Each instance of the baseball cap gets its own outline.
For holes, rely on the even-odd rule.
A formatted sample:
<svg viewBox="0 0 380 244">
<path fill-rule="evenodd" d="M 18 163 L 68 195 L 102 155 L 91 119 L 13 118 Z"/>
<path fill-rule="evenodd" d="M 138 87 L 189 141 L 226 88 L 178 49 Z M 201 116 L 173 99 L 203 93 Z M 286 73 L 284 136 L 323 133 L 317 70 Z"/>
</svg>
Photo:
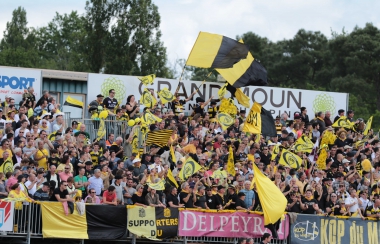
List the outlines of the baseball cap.
<svg viewBox="0 0 380 244">
<path fill-rule="evenodd" d="M 218 190 L 226 188 L 224 186 L 220 185 L 218 186 Z"/>
<path fill-rule="evenodd" d="M 261 158 L 261 156 L 259 154 L 255 153 L 254 156 L 255 160 L 257 158 Z"/>
<path fill-rule="evenodd" d="M 246 196 L 245 193 L 241 192 L 239 192 L 238 195 L 238 197 L 242 196 Z"/>
<path fill-rule="evenodd" d="M 105 97 L 101 94 L 98 94 L 97 97 Z"/>
</svg>

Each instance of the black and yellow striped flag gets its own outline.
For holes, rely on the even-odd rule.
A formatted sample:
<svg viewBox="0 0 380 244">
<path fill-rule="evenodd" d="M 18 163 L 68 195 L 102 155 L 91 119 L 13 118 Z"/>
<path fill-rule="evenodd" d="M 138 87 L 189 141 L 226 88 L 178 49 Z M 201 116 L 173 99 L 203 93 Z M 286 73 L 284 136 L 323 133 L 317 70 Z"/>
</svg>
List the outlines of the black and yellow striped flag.
<svg viewBox="0 0 380 244">
<path fill-rule="evenodd" d="M 148 145 L 148 146 L 153 144 L 157 145 L 161 147 L 166 146 L 168 143 L 169 139 L 173 132 L 173 130 L 169 130 L 165 129 L 164 130 L 160 130 L 148 132 L 147 134 L 146 145 Z"/>
<path fill-rule="evenodd" d="M 64 105 L 69 106 L 80 108 L 82 108 L 83 110 L 84 104 L 83 102 L 73 98 L 69 96 L 67 96 L 66 101 L 65 99 Z"/>
<path fill-rule="evenodd" d="M 221 35 L 204 32 L 200 32 L 197 39 L 187 60 L 186 65 L 198 67 L 203 68 L 221 68 L 219 69 L 229 68 L 233 67 L 233 65 L 241 60 L 246 58 L 248 54 L 248 47 L 244 44 L 230 38 Z"/>
<path fill-rule="evenodd" d="M 244 123 L 243 132 L 247 132 L 253 134 L 261 134 L 265 136 L 275 136 L 278 134 L 277 133 L 273 118 L 270 112 L 264 109 L 259 103 L 255 102 L 254 103 Z"/>
<path fill-rule="evenodd" d="M 236 88 L 228 84 L 226 88 L 231 94 L 231 95 L 237 99 L 238 103 L 242 105 L 247 108 L 251 107 L 250 106 L 250 98 L 245 94 L 244 93 L 240 88 Z"/>
</svg>

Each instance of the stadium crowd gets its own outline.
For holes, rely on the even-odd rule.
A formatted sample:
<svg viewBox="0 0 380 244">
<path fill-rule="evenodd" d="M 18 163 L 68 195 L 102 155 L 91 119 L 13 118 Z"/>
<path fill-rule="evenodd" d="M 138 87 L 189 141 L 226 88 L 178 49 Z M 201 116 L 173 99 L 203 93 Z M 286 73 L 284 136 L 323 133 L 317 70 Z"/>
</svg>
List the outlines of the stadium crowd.
<svg viewBox="0 0 380 244">
<path fill-rule="evenodd" d="M 55 100 L 46 90 L 37 101 L 30 87 L 17 107 L 13 98 L 7 96 L 0 109 L 0 123 L 4 124 L 0 146 L 0 166 L 8 162 L 12 163 L 11 170 L 0 173 L 0 199 L 26 199 L 30 201 L 81 201 L 89 203 L 117 205 L 122 204 L 133 204 L 142 206 L 238 210 L 261 211 L 260 199 L 255 188 L 251 189 L 251 183 L 254 178 L 253 163 L 281 190 L 288 200 L 286 211 L 295 213 L 371 217 L 380 218 L 380 144 L 377 136 L 370 130 L 364 144 L 358 145 L 363 139 L 364 122 L 360 119 L 355 120 L 353 111 L 340 110 L 334 120 L 330 111 L 319 111 L 314 118 L 308 119 L 307 108 L 303 107 L 293 115 L 294 120 L 289 120 L 286 113 L 274 118 L 278 136 L 268 138 L 261 135 L 250 135 L 242 132 L 246 111 L 239 110 L 232 126 L 224 131 L 216 119 L 218 107 L 216 102 L 211 98 L 206 101 L 198 97 L 192 116 L 185 116 L 184 107 L 194 94 L 182 101 L 178 95 L 166 108 L 159 102 L 150 112 L 163 120 L 149 126 L 151 131 L 169 129 L 174 131 L 164 146 L 153 145 L 144 148 L 141 153 L 132 152 L 130 127 L 125 126 L 121 134 L 109 134 L 104 140 L 92 141 L 85 125 L 75 121 L 71 124 L 66 124 Z M 303 161 L 299 168 L 293 168 L 279 163 L 281 152 L 272 157 L 276 146 L 292 151 L 296 139 L 305 134 L 317 146 L 326 131 L 332 131 L 337 137 L 334 143 L 328 145 L 326 168 L 322 169 L 317 168 L 318 148 L 314 148 L 312 153 L 298 152 Z M 126 124 L 129 120 L 137 118 L 143 113 L 135 97 L 130 94 L 125 105 L 118 106 L 114 90 L 110 90 L 107 98 L 100 94 L 89 106 L 90 111 L 102 107 L 118 120 Z M 183 182 L 179 177 L 181 170 L 190 155 L 202 168 Z M 331 127 L 341 116 L 346 116 L 351 122 L 355 122 L 355 131 Z M 226 169 L 231 146 L 234 158 L 235 175 L 229 174 Z M 156 183 L 165 180 L 165 190 L 157 190 L 149 187 L 149 183 Z M 374 167 L 369 171 L 363 171 L 362 162 L 367 159 Z M 178 187 L 168 179 L 169 170 L 177 182 Z M 170 152 L 170 147 L 174 147 L 175 163 Z"/>
</svg>

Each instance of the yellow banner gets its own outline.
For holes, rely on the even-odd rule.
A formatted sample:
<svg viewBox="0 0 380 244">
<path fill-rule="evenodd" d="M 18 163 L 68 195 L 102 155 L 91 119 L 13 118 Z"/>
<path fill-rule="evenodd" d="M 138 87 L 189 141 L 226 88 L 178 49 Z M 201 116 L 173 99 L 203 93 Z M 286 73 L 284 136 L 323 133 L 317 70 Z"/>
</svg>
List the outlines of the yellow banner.
<svg viewBox="0 0 380 244">
<path fill-rule="evenodd" d="M 146 110 L 144 114 L 142 115 L 141 120 L 143 124 L 145 124 L 149 125 L 157 122 L 161 122 L 163 120 L 158 117 L 152 114 L 150 111 Z"/>
<path fill-rule="evenodd" d="M 233 117 L 234 116 L 237 114 L 237 109 L 235 105 L 234 106 L 234 101 L 231 99 L 222 98 L 221 102 L 220 103 L 219 109 L 219 113 L 224 113 L 228 114 Z"/>
<path fill-rule="evenodd" d="M 157 190 L 164 190 L 165 188 L 165 180 L 160 180 L 159 182 L 155 183 L 147 183 L 150 188 Z"/>
<path fill-rule="evenodd" d="M 285 149 L 283 149 L 281 155 L 279 162 L 280 164 L 284 166 L 288 166 L 292 168 L 298 169 L 301 165 L 302 164 L 302 160 L 298 155 L 294 154 L 291 152 Z"/>
<path fill-rule="evenodd" d="M 132 205 L 133 206 L 128 206 L 128 223 L 127 221 L 128 230 L 132 233 L 138 236 L 144 237 L 150 239 L 157 240 L 156 235 L 157 230 L 156 221 L 156 217 L 155 208 L 153 207 L 143 207 Z"/>
<path fill-rule="evenodd" d="M 173 95 L 167 87 L 164 88 L 157 93 L 158 94 L 160 98 L 162 103 L 165 104 L 173 101 L 174 100 L 174 96 Z"/>
<path fill-rule="evenodd" d="M 327 149 L 326 151 L 327 146 L 320 148 L 320 151 L 317 162 L 316 161 L 317 168 L 321 170 L 325 170 L 326 168 L 326 160 L 328 155 L 327 154 Z"/>
<path fill-rule="evenodd" d="M 255 102 L 254 103 L 244 123 L 243 132 L 246 132 L 254 134 L 260 134 L 261 132 L 261 110 L 262 106 L 259 103 Z"/>
<path fill-rule="evenodd" d="M 42 233 L 44 238 L 69 238 L 88 239 L 86 214 L 85 210 L 83 215 L 79 215 L 75 206 L 73 214 L 65 215 L 62 204 L 61 202 L 41 202 L 42 218 Z"/>
<path fill-rule="evenodd" d="M 274 160 L 278 154 L 280 150 L 279 145 L 280 144 L 276 144 L 273 149 L 272 156 L 271 155 L 271 160 Z"/>
</svg>

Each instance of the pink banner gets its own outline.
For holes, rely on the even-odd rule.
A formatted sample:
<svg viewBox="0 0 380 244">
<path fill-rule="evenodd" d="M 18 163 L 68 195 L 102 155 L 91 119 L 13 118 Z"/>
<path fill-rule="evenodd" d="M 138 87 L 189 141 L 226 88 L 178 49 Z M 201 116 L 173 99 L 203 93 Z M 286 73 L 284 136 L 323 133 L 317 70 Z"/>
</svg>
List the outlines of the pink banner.
<svg viewBox="0 0 380 244">
<path fill-rule="evenodd" d="M 180 211 L 179 224 L 179 236 L 197 236 L 220 237 L 229 237 L 233 238 L 237 237 L 246 238 L 253 238 L 260 237 L 265 233 L 271 233 L 270 230 L 264 227 L 264 220 L 263 216 L 257 214 L 242 212 L 227 213 L 219 212 L 214 213 L 212 212 L 203 212 L 184 210 Z M 288 224 L 287 215 L 285 220 L 281 222 L 278 232 L 279 239 L 286 239 L 289 233 L 289 224 Z"/>
</svg>

